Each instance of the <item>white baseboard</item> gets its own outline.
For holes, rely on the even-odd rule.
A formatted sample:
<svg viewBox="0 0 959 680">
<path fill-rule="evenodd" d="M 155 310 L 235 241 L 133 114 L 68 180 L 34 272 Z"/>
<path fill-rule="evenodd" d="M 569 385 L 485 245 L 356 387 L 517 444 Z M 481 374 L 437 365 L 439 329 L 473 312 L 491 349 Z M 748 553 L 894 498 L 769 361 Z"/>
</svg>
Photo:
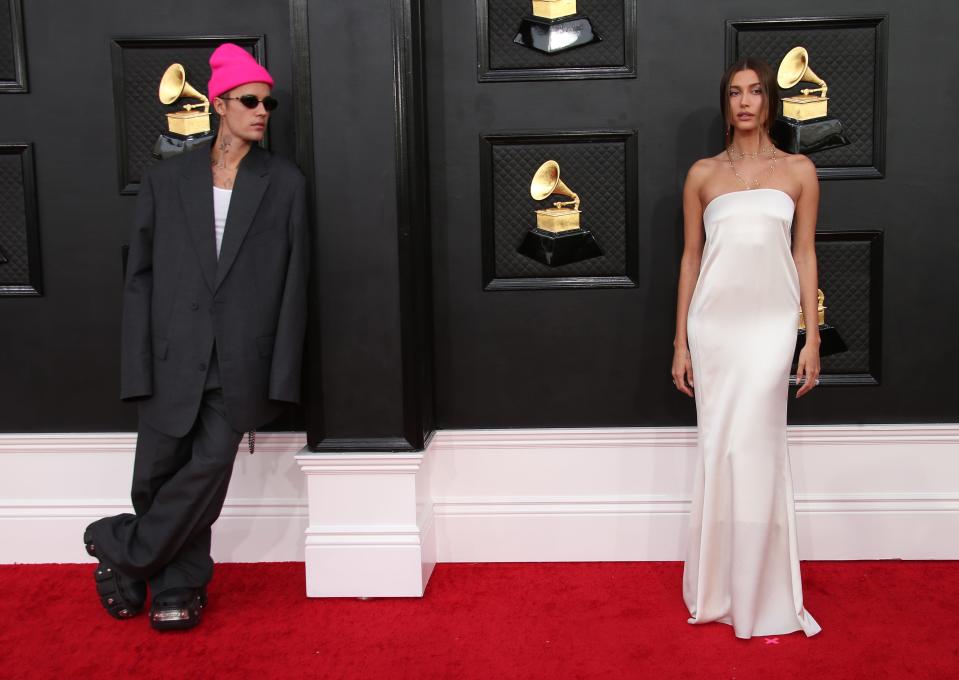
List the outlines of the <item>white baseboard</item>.
<svg viewBox="0 0 959 680">
<path fill-rule="evenodd" d="M 633 428 L 629 429 L 441 431 L 430 445 L 438 562 L 507 561 L 684 560 L 689 497 L 696 454 L 694 428 Z M 788 429 L 801 558 L 825 560 L 862 559 L 959 559 L 959 499 L 959 425 L 798 426 Z"/>
<path fill-rule="evenodd" d="M 214 557 L 220 561 L 303 561 L 307 544 L 322 550 L 338 540 L 356 546 L 357 564 L 374 563 L 379 553 L 363 554 L 362 541 L 381 546 L 416 531 L 422 583 L 426 584 L 432 561 L 682 560 L 695 450 L 695 431 L 689 427 L 620 429 L 438 431 L 415 473 L 419 506 L 397 520 L 342 524 L 338 539 L 335 522 L 309 534 L 307 482 L 295 458 L 305 443 L 302 433 L 259 433 L 256 454 L 249 457 L 242 442 L 224 512 L 214 528 Z M 789 429 L 802 559 L 959 559 L 959 438 L 959 424 L 936 425 L 806 426 Z M 84 526 L 95 518 L 130 510 L 126 495 L 131 475 L 135 434 L 0 434 L 0 563 L 87 562 L 80 538 Z M 356 508 L 376 507 L 381 490 L 359 498 Z M 367 465 L 369 474 L 383 475 Z"/>
<path fill-rule="evenodd" d="M 28 434 L 0 435 L 0 563 L 92 562 L 82 547 L 82 532 L 86 525 L 103 516 L 133 511 L 128 498 L 136 437 L 134 433 L 91 434 Z M 220 562 L 297 561 L 304 560 L 303 535 L 308 523 L 305 484 L 293 457 L 306 444 L 303 433 L 257 433 L 256 454 L 249 456 L 245 438 L 241 443 L 227 500 L 213 531 L 213 557 Z"/>
</svg>

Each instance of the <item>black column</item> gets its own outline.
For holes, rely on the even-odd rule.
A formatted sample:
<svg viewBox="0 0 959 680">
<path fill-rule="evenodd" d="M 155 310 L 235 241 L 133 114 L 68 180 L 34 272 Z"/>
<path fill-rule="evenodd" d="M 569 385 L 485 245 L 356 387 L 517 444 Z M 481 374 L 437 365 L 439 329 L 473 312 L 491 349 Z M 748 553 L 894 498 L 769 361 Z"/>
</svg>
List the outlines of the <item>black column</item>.
<svg viewBox="0 0 959 680">
<path fill-rule="evenodd" d="M 377 0 L 363 3 L 318 3 L 310 6 L 309 29 L 313 140 L 315 157 L 314 256 L 306 376 L 306 420 L 308 445 L 314 450 L 347 451 L 415 450 L 423 448 L 432 430 L 431 321 L 425 139 L 420 12 L 419 0 Z"/>
</svg>

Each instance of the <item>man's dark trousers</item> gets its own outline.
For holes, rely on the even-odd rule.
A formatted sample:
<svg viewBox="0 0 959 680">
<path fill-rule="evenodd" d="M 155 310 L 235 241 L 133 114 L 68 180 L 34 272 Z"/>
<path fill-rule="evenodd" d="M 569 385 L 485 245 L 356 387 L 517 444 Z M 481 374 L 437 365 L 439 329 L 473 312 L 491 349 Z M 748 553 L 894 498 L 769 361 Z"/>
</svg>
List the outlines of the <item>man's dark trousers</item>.
<svg viewBox="0 0 959 680">
<path fill-rule="evenodd" d="M 210 362 L 203 397 L 195 424 L 184 437 L 176 437 L 162 433 L 141 420 L 138 433 L 131 494 L 135 515 L 123 514 L 102 519 L 91 527 L 97 549 L 110 565 L 131 577 L 148 582 L 152 593 L 181 587 L 200 588 L 212 579 L 211 528 L 223 506 L 242 433 L 235 431 L 227 419 L 215 353 Z"/>
</svg>

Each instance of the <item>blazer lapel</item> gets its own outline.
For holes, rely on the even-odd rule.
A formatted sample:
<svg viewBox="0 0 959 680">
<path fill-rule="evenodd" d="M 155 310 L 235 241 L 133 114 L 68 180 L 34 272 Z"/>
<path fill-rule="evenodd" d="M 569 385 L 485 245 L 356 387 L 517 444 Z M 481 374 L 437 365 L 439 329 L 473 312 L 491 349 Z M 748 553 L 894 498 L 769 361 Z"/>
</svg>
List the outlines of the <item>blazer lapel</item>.
<svg viewBox="0 0 959 680">
<path fill-rule="evenodd" d="M 240 163 L 230 202 L 219 258 L 216 265 L 216 273 L 214 291 L 221 285 L 234 262 L 244 239 L 250 227 L 269 182 L 266 153 L 255 143 Z"/>
<path fill-rule="evenodd" d="M 207 147 L 202 147 L 190 152 L 190 162 L 185 164 L 183 173 L 180 178 L 179 190 L 188 224 L 188 228 L 200 265 L 203 276 L 211 290 L 214 290 L 215 274 L 217 265 L 214 220 L 212 178 Z"/>
</svg>

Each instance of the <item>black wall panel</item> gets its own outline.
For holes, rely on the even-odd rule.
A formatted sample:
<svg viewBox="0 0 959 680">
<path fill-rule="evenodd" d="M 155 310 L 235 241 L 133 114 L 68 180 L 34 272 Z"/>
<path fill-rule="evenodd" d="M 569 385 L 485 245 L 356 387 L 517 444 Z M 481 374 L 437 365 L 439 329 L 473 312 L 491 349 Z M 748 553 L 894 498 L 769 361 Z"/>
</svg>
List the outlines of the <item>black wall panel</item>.
<svg viewBox="0 0 959 680">
<path fill-rule="evenodd" d="M 0 145 L 0 296 L 34 296 L 42 294 L 42 276 L 39 249 L 39 231 L 32 146 L 28 144 Z"/>
<path fill-rule="evenodd" d="M 22 0 L 0 0 L 0 93 L 20 93 L 28 91 L 26 68 L 25 49 L 23 37 L 23 15 Z"/>
<path fill-rule="evenodd" d="M 886 40 L 887 20 L 886 16 L 864 15 L 863 16 L 777 20 L 730 21 L 727 25 L 726 57 L 730 62 L 741 55 L 753 55 L 777 66 L 791 47 L 800 45 L 806 48 L 809 56 L 808 67 L 823 77 L 829 88 L 829 114 L 842 121 L 848 145 L 816 152 L 810 156 L 818 168 L 820 177 L 881 177 L 885 163 L 884 157 L 887 47 Z M 811 85 L 798 83 L 783 94 L 793 97 Z"/>
<path fill-rule="evenodd" d="M 511 134 L 482 136 L 480 149 L 484 271 L 483 282 L 487 290 L 563 287 L 630 287 L 635 285 L 636 199 L 633 173 L 636 165 L 634 131 L 557 132 L 549 135 Z M 526 235 L 537 223 L 534 210 L 552 207 L 555 201 L 569 197 L 551 195 L 538 202 L 530 196 L 530 181 L 545 160 L 554 160 L 560 165 L 560 179 L 581 197 L 580 225 L 596 240 L 600 255 L 583 260 L 551 267 L 517 251 Z"/>
<path fill-rule="evenodd" d="M 313 317 L 308 383 L 315 392 L 306 413 L 308 445 L 317 450 L 392 450 L 421 448 L 432 430 L 430 368 L 429 225 L 424 217 L 427 206 L 424 145 L 420 34 L 420 3 L 416 0 L 380 0 L 368 3 L 321 3 L 310 6 L 310 36 L 316 164 L 316 195 Z"/>
<path fill-rule="evenodd" d="M 597 39 L 588 44 L 548 54 L 514 43 L 522 19 L 532 15 L 531 1 L 527 0 L 475 0 L 477 17 L 476 21 L 478 78 L 482 81 L 524 80 L 633 77 L 635 73 L 635 23 L 636 0 L 591 0 L 577 7 L 578 16 L 587 18 Z"/>
<path fill-rule="evenodd" d="M 878 231 L 860 230 L 851 232 L 825 231 L 818 233 L 816 246 L 819 270 L 819 286 L 826 296 L 824 303 L 826 323 L 838 329 L 847 351 L 821 357 L 822 384 L 827 385 L 850 384 L 879 384 L 883 360 L 882 347 L 883 233 Z"/>
<path fill-rule="evenodd" d="M 393 162 L 391 20 L 384 3 L 351 3 L 348 7 L 323 4 L 311 8 L 311 60 L 313 67 L 317 187 L 316 234 L 319 334 L 323 349 L 319 367 L 325 403 L 322 407 L 326 428 L 312 440 L 388 437 L 401 429 L 401 358 L 398 350 L 400 322 L 397 299 L 396 176 Z M 353 47 L 357 34 L 363 34 L 363 44 Z M 345 95 L 337 101 L 329 96 L 334 92 Z M 322 295 L 323 290 L 338 291 L 338 295 Z"/>
</svg>

